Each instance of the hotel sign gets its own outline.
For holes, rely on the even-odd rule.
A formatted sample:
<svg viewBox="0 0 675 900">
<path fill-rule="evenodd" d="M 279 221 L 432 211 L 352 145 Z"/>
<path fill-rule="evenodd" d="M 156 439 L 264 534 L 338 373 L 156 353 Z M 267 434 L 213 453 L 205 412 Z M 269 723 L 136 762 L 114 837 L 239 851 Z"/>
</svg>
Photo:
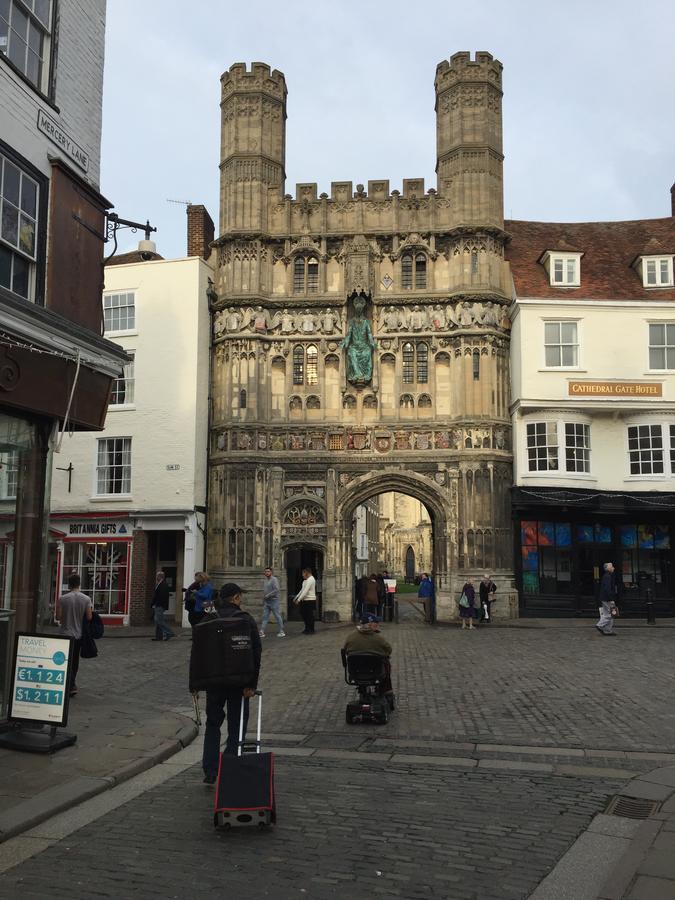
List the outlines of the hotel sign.
<svg viewBox="0 0 675 900">
<path fill-rule="evenodd" d="M 568 386 L 568 392 L 570 396 L 596 396 L 641 398 L 662 396 L 662 382 L 612 382 L 590 381 L 569 381 Z"/>
</svg>

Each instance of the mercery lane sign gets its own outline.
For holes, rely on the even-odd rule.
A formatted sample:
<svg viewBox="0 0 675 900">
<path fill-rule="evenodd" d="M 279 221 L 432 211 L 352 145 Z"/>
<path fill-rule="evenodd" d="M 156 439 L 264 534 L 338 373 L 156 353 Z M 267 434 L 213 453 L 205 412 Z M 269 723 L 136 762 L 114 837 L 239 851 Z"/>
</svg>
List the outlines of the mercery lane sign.
<svg viewBox="0 0 675 900">
<path fill-rule="evenodd" d="M 662 382 L 613 382 L 591 381 L 569 381 L 568 386 L 568 392 L 570 396 L 604 396 L 627 397 L 662 397 Z"/>
<path fill-rule="evenodd" d="M 87 173 L 89 166 L 89 156 L 86 151 L 75 142 L 56 121 L 43 110 L 39 108 L 37 123 L 38 130 L 45 134 L 65 155 L 81 169 Z"/>
<path fill-rule="evenodd" d="M 9 717 L 14 720 L 30 721 L 59 726 L 66 725 L 68 705 L 68 675 L 71 662 L 71 639 L 67 637 L 21 633 L 17 633 L 16 638 Z"/>
</svg>

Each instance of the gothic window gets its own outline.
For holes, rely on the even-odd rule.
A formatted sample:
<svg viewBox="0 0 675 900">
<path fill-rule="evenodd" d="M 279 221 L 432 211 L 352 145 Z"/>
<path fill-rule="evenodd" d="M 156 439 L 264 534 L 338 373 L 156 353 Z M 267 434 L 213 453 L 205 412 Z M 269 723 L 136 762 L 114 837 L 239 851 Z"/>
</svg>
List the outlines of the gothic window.
<svg viewBox="0 0 675 900">
<path fill-rule="evenodd" d="M 306 352 L 306 383 L 309 385 L 316 385 L 318 382 L 318 351 L 316 345 L 308 345 Z"/>
<path fill-rule="evenodd" d="M 402 289 L 425 289 L 427 285 L 427 259 L 424 253 L 420 252 L 415 254 L 411 253 L 404 253 L 401 257 L 401 285 Z"/>
<path fill-rule="evenodd" d="M 402 379 L 404 384 L 412 384 L 416 381 L 421 384 L 426 384 L 428 381 L 428 360 L 429 350 L 428 346 L 425 342 L 421 342 L 416 345 L 411 342 L 403 343 L 402 352 L 403 365 L 402 370 Z"/>
<path fill-rule="evenodd" d="M 346 395 L 343 400 L 343 408 L 345 409 L 352 410 L 356 408 L 356 398 L 351 395 Z"/>
<path fill-rule="evenodd" d="M 236 534 L 235 529 L 230 529 L 228 537 L 228 565 L 235 566 L 236 562 Z"/>
<path fill-rule="evenodd" d="M 306 408 L 309 410 L 317 410 L 321 408 L 320 399 L 316 396 L 311 396 L 307 398 Z"/>
<path fill-rule="evenodd" d="M 475 250 L 471 252 L 471 275 L 478 275 L 478 254 Z"/>
<path fill-rule="evenodd" d="M 373 395 L 367 395 L 363 401 L 363 405 L 364 409 L 377 409 L 377 398 Z"/>
<path fill-rule="evenodd" d="M 431 397 L 427 394 L 423 394 L 419 396 L 418 404 L 418 408 L 431 408 L 432 404 Z"/>
<path fill-rule="evenodd" d="M 302 409 L 302 401 L 300 397 L 295 396 L 290 399 L 289 406 L 290 411 L 297 411 Z"/>
<path fill-rule="evenodd" d="M 304 384 L 305 360 L 305 353 L 302 345 L 297 345 L 293 352 L 293 385 L 300 385 Z"/>
<path fill-rule="evenodd" d="M 284 522 L 298 526 L 325 524 L 325 516 L 322 509 L 315 504 L 307 503 L 302 504 L 297 504 L 289 507 L 284 516 Z"/>
<path fill-rule="evenodd" d="M 239 396 L 239 405 L 240 409 L 246 409 L 247 405 L 247 397 L 246 390 L 241 389 Z"/>
<path fill-rule="evenodd" d="M 480 380 L 480 354 L 477 349 L 473 351 L 472 359 L 473 361 L 473 380 Z"/>
<path fill-rule="evenodd" d="M 314 257 L 296 256 L 294 261 L 293 276 L 293 294 L 314 294 L 318 292 L 319 282 L 319 261 Z"/>
<path fill-rule="evenodd" d="M 400 398 L 400 407 L 407 409 L 414 408 L 414 398 L 409 394 L 403 394 Z"/>
</svg>

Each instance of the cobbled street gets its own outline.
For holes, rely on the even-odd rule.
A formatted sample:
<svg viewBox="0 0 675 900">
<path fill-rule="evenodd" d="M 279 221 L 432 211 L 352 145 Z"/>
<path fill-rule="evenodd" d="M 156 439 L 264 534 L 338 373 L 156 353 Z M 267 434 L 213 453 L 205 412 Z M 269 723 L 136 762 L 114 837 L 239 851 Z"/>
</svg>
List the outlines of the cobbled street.
<svg viewBox="0 0 675 900">
<path fill-rule="evenodd" d="M 303 638 L 293 623 L 288 639 L 265 638 L 262 674 L 265 745 L 278 751 L 276 770 L 278 824 L 268 831 L 215 832 L 212 825 L 212 790 L 203 785 L 198 762 L 67 836 L 0 877 L 0 898 L 166 897 L 309 898 L 423 897 L 514 900 L 527 897 L 631 775 L 651 770 L 675 752 L 673 630 L 624 626 L 615 640 L 606 641 L 588 624 L 483 628 L 475 633 L 409 623 L 383 626 L 394 647 L 394 682 L 399 705 L 386 726 L 346 725 L 343 712 L 352 689 L 344 684 L 338 652 L 348 628 L 325 628 L 313 638 Z M 80 692 L 123 693 L 127 703 L 154 701 L 158 707 L 189 712 L 186 672 L 190 643 L 186 636 L 164 645 L 137 638 L 104 639 L 99 660 L 83 664 Z"/>
</svg>

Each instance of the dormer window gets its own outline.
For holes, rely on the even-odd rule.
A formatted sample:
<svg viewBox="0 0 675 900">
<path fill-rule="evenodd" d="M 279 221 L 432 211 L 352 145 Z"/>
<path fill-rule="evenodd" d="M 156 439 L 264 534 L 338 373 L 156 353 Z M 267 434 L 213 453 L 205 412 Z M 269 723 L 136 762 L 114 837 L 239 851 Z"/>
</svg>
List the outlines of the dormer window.
<svg viewBox="0 0 675 900">
<path fill-rule="evenodd" d="M 641 257 L 642 263 L 642 274 L 644 287 L 666 287 L 673 286 L 673 256 L 663 256 L 661 257 L 651 256 L 649 257 Z"/>
<path fill-rule="evenodd" d="M 550 285 L 558 287 L 580 287 L 580 272 L 581 252 L 562 252 L 558 250 L 547 250 L 540 259 L 549 274 Z"/>
</svg>

